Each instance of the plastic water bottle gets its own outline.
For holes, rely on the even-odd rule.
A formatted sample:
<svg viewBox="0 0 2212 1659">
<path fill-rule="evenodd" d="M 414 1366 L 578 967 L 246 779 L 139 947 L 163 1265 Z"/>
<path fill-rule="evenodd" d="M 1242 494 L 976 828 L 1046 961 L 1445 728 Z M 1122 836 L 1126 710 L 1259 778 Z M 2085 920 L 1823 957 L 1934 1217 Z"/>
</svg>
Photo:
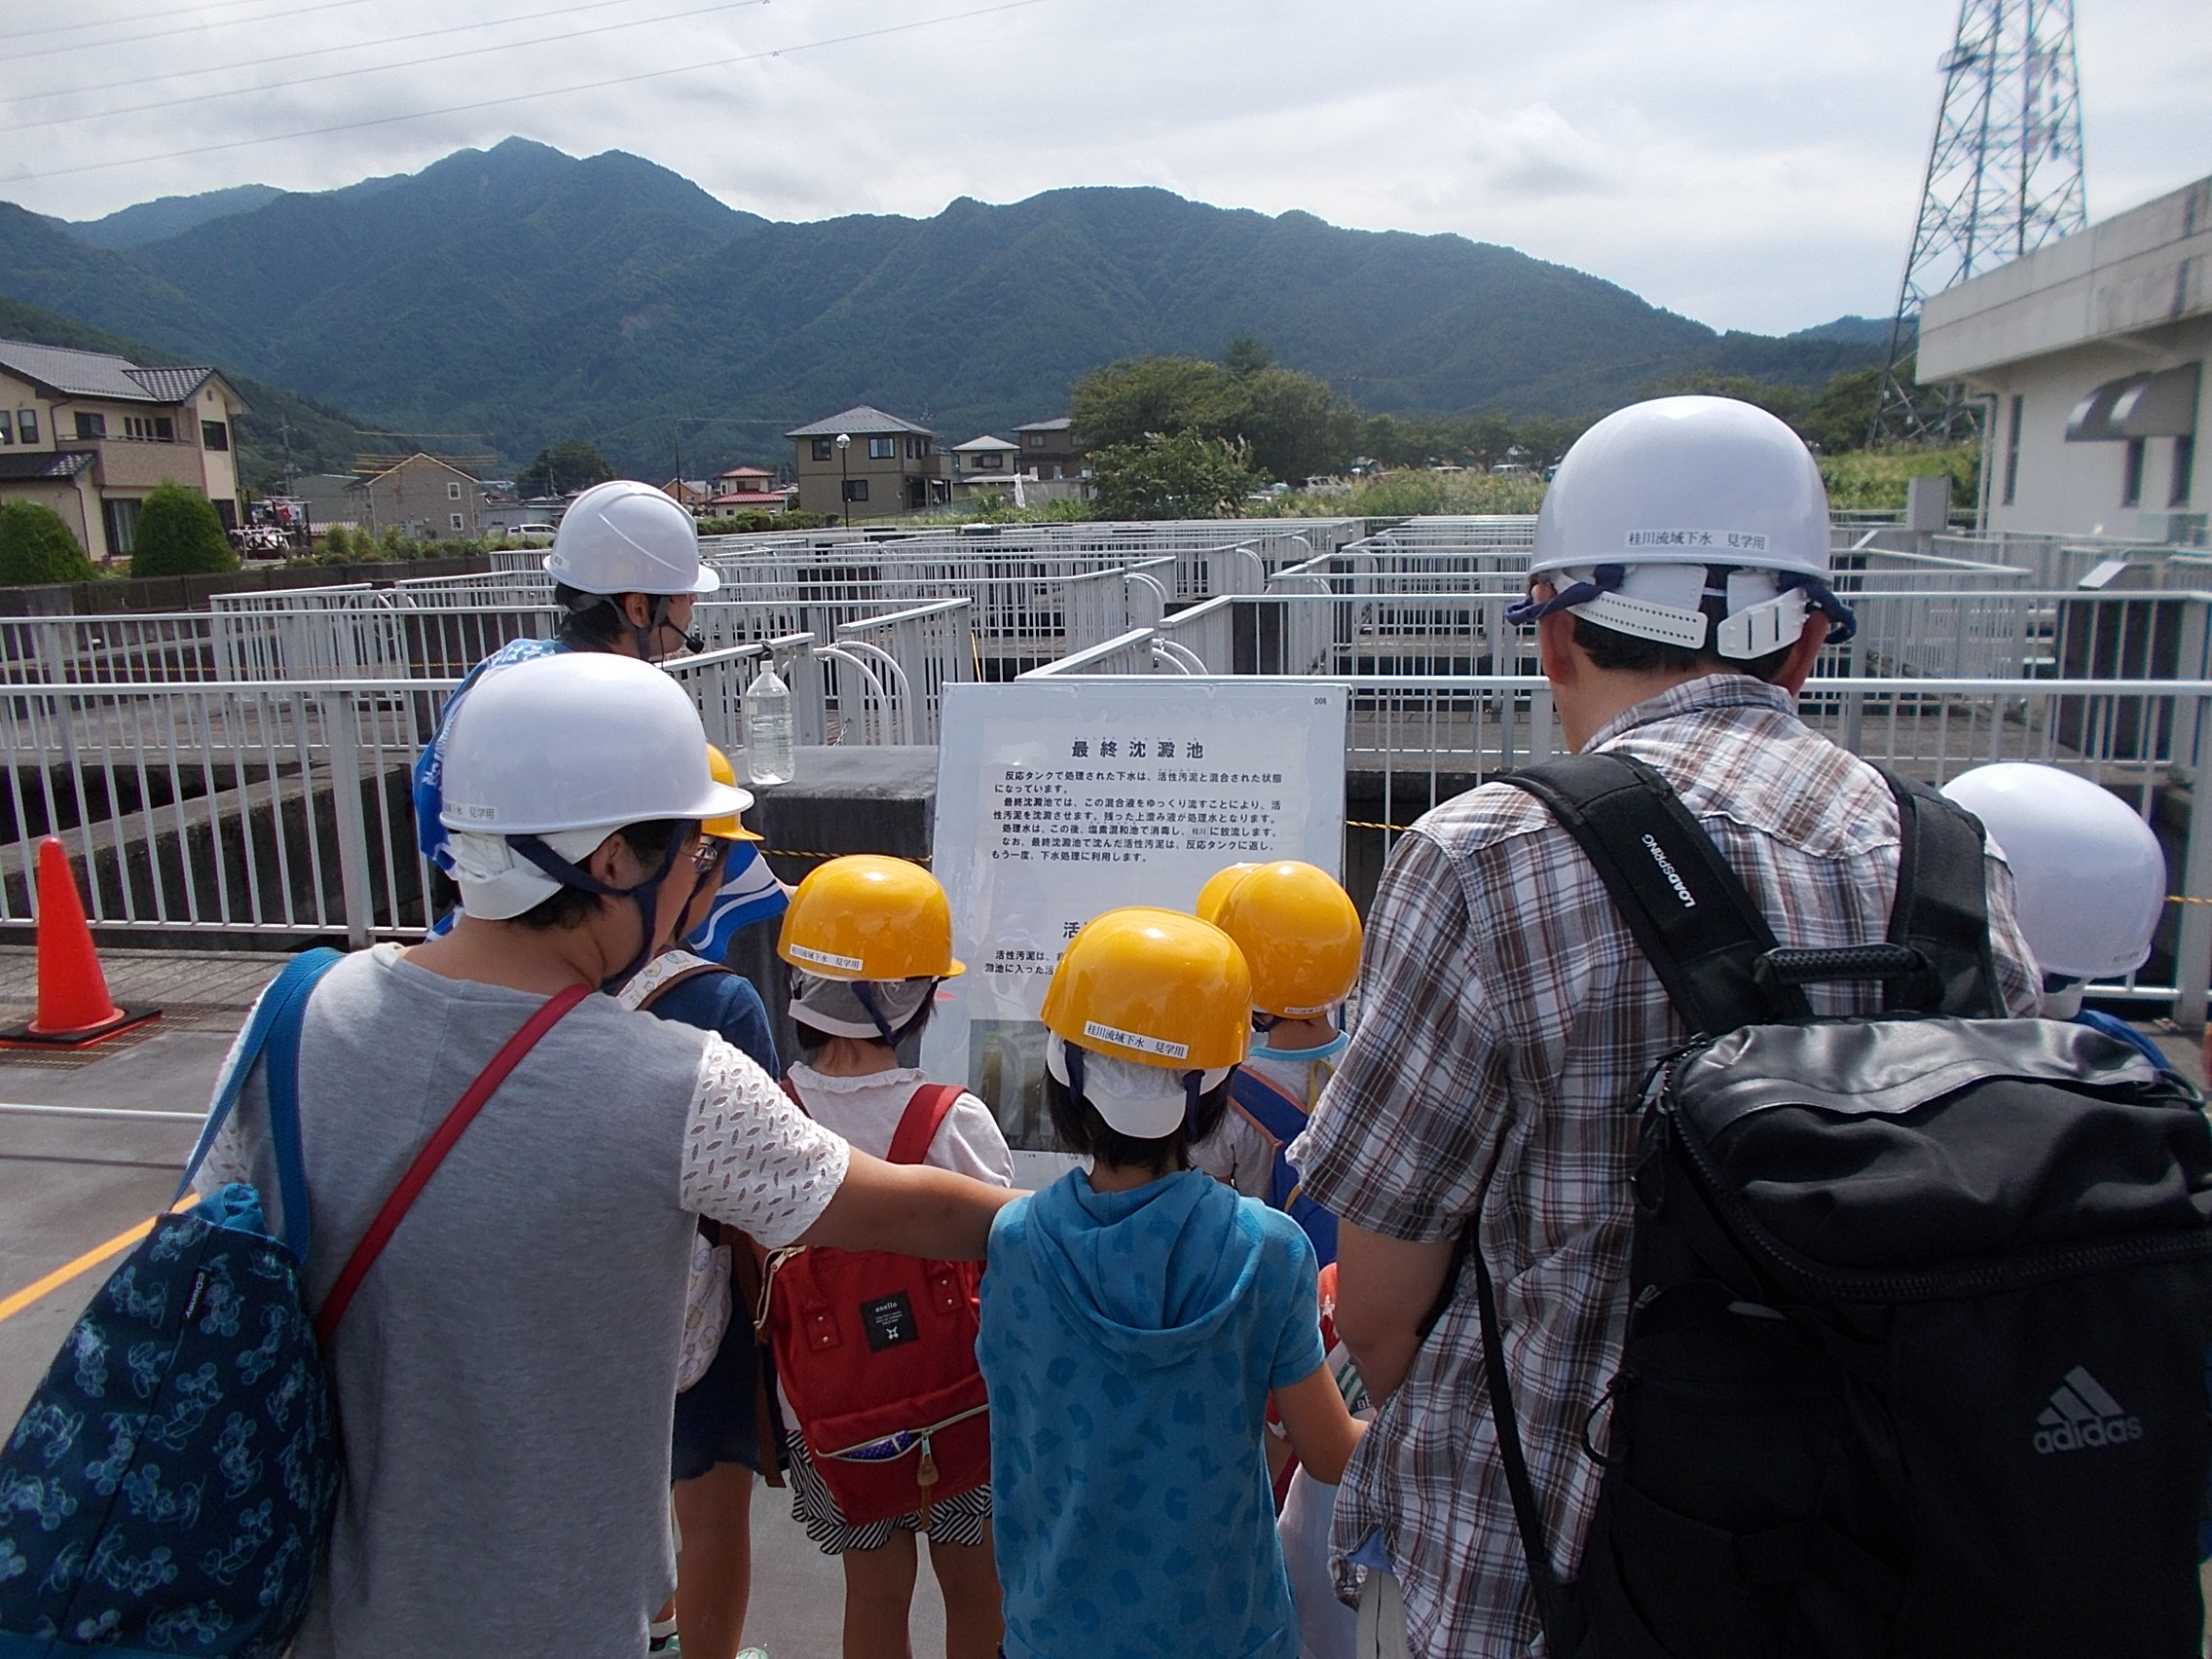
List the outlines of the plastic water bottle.
<svg viewBox="0 0 2212 1659">
<path fill-rule="evenodd" d="M 742 704 L 747 778 L 753 784 L 773 785 L 791 781 L 795 773 L 792 694 L 771 660 L 752 681 L 743 693 Z"/>
</svg>

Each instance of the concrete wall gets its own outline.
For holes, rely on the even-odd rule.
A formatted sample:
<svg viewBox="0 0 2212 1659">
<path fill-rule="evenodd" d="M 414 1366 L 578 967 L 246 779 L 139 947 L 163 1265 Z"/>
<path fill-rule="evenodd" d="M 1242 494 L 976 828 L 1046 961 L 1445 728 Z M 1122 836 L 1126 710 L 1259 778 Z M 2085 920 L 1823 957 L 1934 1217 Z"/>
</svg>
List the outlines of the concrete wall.
<svg viewBox="0 0 2212 1659">
<path fill-rule="evenodd" d="M 2212 469 L 2201 431 L 2193 456 L 2171 436 L 2146 437 L 2140 504 L 2123 502 L 2129 445 L 2120 441 L 2066 442 L 2067 416 L 2098 386 L 2137 373 L 2179 368 L 2212 359 L 2212 179 L 2205 179 L 2063 240 L 1930 299 L 1923 312 L 1917 372 L 1923 384 L 1965 383 L 1972 391 L 1997 399 L 1990 446 L 1992 529 L 2170 538 L 2180 529 L 2167 516 L 2171 504 L 2201 515 L 2212 502 Z M 2190 458 L 2185 503 L 2172 503 L 2178 457 Z"/>
</svg>

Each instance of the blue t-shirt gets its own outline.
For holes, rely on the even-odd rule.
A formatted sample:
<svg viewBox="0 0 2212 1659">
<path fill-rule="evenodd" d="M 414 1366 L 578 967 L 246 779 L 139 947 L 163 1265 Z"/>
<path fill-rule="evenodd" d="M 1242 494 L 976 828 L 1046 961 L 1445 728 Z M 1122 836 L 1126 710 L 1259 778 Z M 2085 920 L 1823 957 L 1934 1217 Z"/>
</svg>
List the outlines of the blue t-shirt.
<svg viewBox="0 0 2212 1659">
<path fill-rule="evenodd" d="M 700 974 L 673 985 L 651 1001 L 648 1012 L 659 1017 L 717 1033 L 751 1058 L 773 1079 L 781 1074 L 770 1024 L 760 995 L 752 983 L 732 970 L 716 973 Z"/>
<path fill-rule="evenodd" d="M 977 1354 L 991 1395 L 994 1538 L 1005 1602 L 1008 1659 L 1296 1659 L 1300 1643 L 1262 1448 L 1269 1390 L 1300 1382 L 1322 1366 L 1313 1247 L 1296 1222 L 1193 1169 L 1122 1193 L 1095 1193 L 1080 1169 L 1002 1209 L 991 1232 Z"/>
</svg>

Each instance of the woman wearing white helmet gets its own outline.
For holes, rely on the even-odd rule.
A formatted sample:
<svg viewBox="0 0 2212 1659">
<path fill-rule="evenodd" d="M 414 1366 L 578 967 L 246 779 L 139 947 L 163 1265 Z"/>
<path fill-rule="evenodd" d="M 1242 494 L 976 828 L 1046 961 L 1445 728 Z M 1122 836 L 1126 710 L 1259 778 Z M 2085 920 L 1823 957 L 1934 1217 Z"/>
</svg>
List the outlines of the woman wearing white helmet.
<svg viewBox="0 0 2212 1659">
<path fill-rule="evenodd" d="M 700 650 L 704 642 L 689 632 L 695 599 L 718 590 L 719 577 L 701 566 L 696 526 L 689 511 L 657 488 L 632 480 L 611 480 L 581 493 L 564 515 L 545 565 L 565 618 L 555 639 L 513 641 L 470 670 L 441 713 L 439 728 L 416 764 L 412 790 L 421 850 L 439 871 L 453 876 L 442 800 L 447 734 L 455 712 L 485 676 L 537 657 L 569 651 L 604 652 L 651 662 L 686 647 Z M 730 847 L 716 902 L 683 940 L 688 949 L 712 962 L 721 962 L 738 928 L 782 913 L 786 891 L 749 842 Z"/>
<path fill-rule="evenodd" d="M 452 933 L 406 950 L 386 944 L 343 959 L 313 987 L 299 1033 L 296 1079 L 311 1209 L 303 1294 L 319 1307 L 370 1218 L 489 1059 L 531 1020 L 555 1014 L 424 1186 L 323 1355 L 344 1429 L 346 1479 L 326 1565 L 295 1654 L 502 1652 L 635 1659 L 674 1580 L 667 1521 L 670 1427 L 695 1216 L 728 1222 L 772 1246 L 799 1242 L 973 1260 L 1006 1193 L 939 1168 L 888 1166 L 808 1121 L 759 1067 L 715 1034 L 624 1009 L 608 995 L 671 937 L 706 865 L 701 823 L 734 810 L 740 793 L 711 777 L 698 714 L 665 674 L 616 655 L 573 653 L 520 664 L 483 682 L 452 721 L 445 808 L 463 911 Z M 252 1178 L 274 1193 L 265 1059 L 258 1060 L 199 1185 Z"/>
</svg>

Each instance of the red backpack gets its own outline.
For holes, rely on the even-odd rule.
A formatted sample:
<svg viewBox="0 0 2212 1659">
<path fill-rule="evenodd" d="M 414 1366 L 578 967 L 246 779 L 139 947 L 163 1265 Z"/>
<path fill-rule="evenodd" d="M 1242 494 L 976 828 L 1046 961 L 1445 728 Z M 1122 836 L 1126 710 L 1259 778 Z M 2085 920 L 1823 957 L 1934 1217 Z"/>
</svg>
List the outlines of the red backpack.
<svg viewBox="0 0 2212 1659">
<path fill-rule="evenodd" d="M 768 1259 L 762 1334 L 772 1345 L 777 1374 L 817 1467 L 847 1522 L 859 1526 L 929 1509 L 930 1503 L 985 1486 L 990 1477 L 987 1397 L 976 1355 L 980 1262 L 933 1261 L 883 1251 L 854 1252 L 829 1247 L 794 1247 L 773 1252 Z M 920 1164 L 962 1089 L 956 1086 L 926 1085 L 914 1090 L 887 1154 L 891 1163 Z"/>
</svg>

